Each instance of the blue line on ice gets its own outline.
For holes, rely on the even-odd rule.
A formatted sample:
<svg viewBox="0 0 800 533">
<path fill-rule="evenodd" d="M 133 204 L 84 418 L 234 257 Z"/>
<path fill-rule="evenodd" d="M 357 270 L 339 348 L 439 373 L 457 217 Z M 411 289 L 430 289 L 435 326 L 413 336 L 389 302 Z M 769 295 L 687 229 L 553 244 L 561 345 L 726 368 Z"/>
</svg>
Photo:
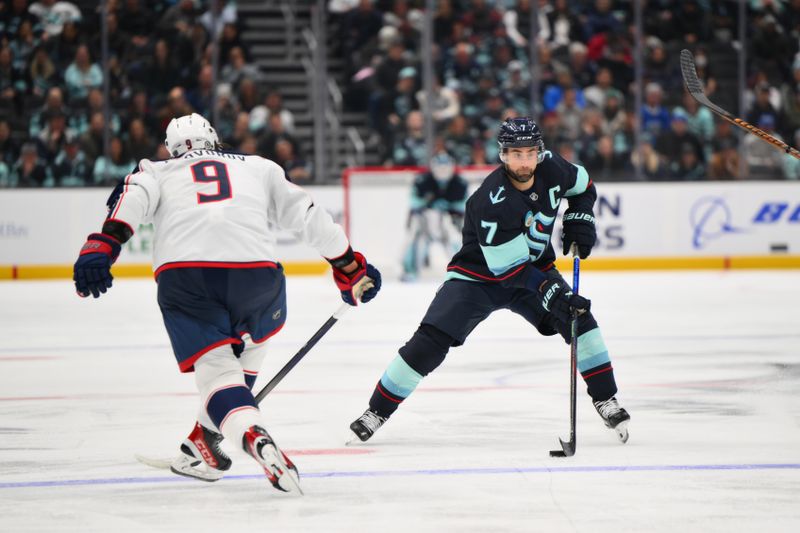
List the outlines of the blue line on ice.
<svg viewBox="0 0 800 533">
<path fill-rule="evenodd" d="M 709 464 L 687 465 L 619 465 L 590 466 L 532 467 L 475 468 L 449 469 L 395 470 L 315 472 L 301 474 L 302 479 L 321 478 L 387 477 L 404 476 L 456 475 L 484 475 L 538 473 L 574 473 L 619 472 L 719 471 L 768 470 L 800 470 L 800 463 L 787 463 L 783 464 Z M 48 487 L 63 487 L 89 485 L 127 485 L 157 483 L 171 483 L 194 482 L 190 479 L 177 476 L 160 476 L 158 477 L 128 477 L 112 478 L 7 482 L 0 482 L 0 489 Z M 238 480 L 263 479 L 263 474 L 237 475 L 226 476 L 224 480 Z"/>
</svg>

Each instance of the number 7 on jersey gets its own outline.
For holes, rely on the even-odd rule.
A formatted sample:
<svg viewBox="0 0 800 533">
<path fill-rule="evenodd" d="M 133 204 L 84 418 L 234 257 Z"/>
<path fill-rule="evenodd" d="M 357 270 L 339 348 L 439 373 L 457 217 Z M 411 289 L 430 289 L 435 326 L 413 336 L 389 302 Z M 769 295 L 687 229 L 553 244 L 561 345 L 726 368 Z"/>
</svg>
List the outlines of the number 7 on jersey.
<svg viewBox="0 0 800 533">
<path fill-rule="evenodd" d="M 494 237 L 497 230 L 498 222 L 490 222 L 481 220 L 481 228 L 488 228 L 488 233 L 486 239 L 486 243 L 487 245 L 492 243 Z"/>
</svg>

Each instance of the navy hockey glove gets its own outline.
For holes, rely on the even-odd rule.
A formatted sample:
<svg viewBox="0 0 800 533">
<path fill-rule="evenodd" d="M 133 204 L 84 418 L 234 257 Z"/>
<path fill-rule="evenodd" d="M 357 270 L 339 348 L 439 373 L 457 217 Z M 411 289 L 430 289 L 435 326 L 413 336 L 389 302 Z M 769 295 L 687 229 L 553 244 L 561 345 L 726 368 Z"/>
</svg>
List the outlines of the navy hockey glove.
<svg viewBox="0 0 800 533">
<path fill-rule="evenodd" d="M 546 311 L 552 313 L 557 320 L 562 323 L 568 323 L 574 313 L 580 314 L 590 310 L 591 301 L 579 295 L 574 294 L 564 281 L 557 276 L 552 276 L 541 285 L 539 290 L 542 297 L 542 305 Z"/>
<path fill-rule="evenodd" d="M 372 265 L 367 263 L 363 255 L 358 252 L 352 252 L 353 258 L 359 266 L 354 272 L 346 273 L 340 269 L 347 265 L 337 266 L 337 260 L 333 260 L 333 275 L 335 283 L 340 290 L 343 301 L 351 305 L 356 306 L 359 300 L 363 303 L 367 303 L 376 296 L 381 286 L 381 276 L 379 271 Z"/>
<path fill-rule="evenodd" d="M 89 234 L 86 242 L 81 249 L 78 259 L 75 264 L 73 277 L 78 295 L 82 297 L 87 297 L 91 294 L 97 298 L 111 287 L 113 278 L 110 271 L 111 266 L 116 260 L 121 250 L 121 246 L 119 242 L 109 235 L 98 233 Z"/>
<path fill-rule="evenodd" d="M 562 230 L 563 252 L 565 256 L 569 254 L 571 245 L 575 243 L 578 249 L 578 256 L 582 259 L 587 258 L 596 242 L 595 218 L 592 212 L 572 211 L 568 208 L 564 214 L 562 222 Z"/>
</svg>

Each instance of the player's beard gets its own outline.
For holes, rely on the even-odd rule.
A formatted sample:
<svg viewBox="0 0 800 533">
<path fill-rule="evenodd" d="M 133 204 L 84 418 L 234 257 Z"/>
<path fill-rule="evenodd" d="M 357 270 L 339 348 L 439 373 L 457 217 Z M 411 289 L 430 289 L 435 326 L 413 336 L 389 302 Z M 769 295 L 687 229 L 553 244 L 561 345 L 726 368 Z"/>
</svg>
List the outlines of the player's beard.
<svg viewBox="0 0 800 533">
<path fill-rule="evenodd" d="M 531 180 L 535 172 L 535 168 L 527 167 L 523 167 L 517 172 L 512 171 L 510 168 L 506 167 L 506 172 L 509 177 L 515 181 L 522 183 L 526 183 Z"/>
</svg>

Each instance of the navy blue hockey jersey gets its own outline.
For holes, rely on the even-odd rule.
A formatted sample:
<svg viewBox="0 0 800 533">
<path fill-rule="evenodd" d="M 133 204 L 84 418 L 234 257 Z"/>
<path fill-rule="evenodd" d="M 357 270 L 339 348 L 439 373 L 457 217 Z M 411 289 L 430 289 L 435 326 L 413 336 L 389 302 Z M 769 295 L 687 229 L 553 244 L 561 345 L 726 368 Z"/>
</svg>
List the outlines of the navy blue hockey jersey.
<svg viewBox="0 0 800 533">
<path fill-rule="evenodd" d="M 448 265 L 448 279 L 461 279 L 484 282 L 494 282 L 513 287 L 526 287 L 532 275 L 534 281 L 544 278 L 541 272 L 550 269 L 555 258 L 551 238 L 561 199 L 566 197 L 570 208 L 591 213 L 597 195 L 594 187 L 584 167 L 569 162 L 554 152 L 546 151 L 544 159 L 536 168 L 532 188 L 521 192 L 512 185 L 502 165 L 490 173 L 479 188 L 468 198 L 462 235 L 464 243 Z"/>
</svg>

